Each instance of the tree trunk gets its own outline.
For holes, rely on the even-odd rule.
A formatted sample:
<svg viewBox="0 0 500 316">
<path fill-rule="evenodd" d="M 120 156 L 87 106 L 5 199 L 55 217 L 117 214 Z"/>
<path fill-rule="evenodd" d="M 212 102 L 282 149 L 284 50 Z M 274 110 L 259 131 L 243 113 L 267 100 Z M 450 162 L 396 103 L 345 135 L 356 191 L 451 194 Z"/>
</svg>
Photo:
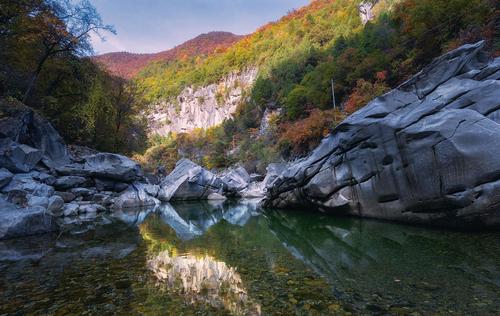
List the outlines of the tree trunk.
<svg viewBox="0 0 500 316">
<path fill-rule="evenodd" d="M 32 90 L 36 83 L 36 81 L 40 73 L 45 62 L 49 56 L 49 54 L 45 54 L 40 60 L 34 73 L 33 73 L 26 90 L 23 99 L 23 103 L 27 104 L 26 103 L 30 95 Z"/>
</svg>

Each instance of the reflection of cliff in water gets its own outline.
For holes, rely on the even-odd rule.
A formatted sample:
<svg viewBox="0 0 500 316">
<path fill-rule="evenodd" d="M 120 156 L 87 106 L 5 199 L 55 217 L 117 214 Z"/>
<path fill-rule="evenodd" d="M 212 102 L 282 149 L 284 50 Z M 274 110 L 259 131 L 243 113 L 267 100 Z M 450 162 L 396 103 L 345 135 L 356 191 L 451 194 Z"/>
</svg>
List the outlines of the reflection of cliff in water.
<svg viewBox="0 0 500 316">
<path fill-rule="evenodd" d="M 160 215 L 161 220 L 175 230 L 179 238 L 186 240 L 192 239 L 201 235 L 214 225 L 224 220 L 234 225 L 244 226 L 252 216 L 257 215 L 257 204 L 250 201 L 244 201 L 236 204 L 229 201 L 210 201 L 206 202 L 178 202 L 173 204 L 167 203 L 160 206 L 157 211 Z"/>
<path fill-rule="evenodd" d="M 351 296 L 351 301 L 358 300 L 370 301 L 374 293 L 380 300 L 395 303 L 399 301 L 412 305 L 439 295 L 447 296 L 449 307 L 471 301 L 470 297 L 492 297 L 500 288 L 500 272 L 499 257 L 500 243 L 492 243 L 496 235 L 480 234 L 466 234 L 458 232 L 434 230 L 375 221 L 324 216 L 313 217 L 305 213 L 270 211 L 266 213 L 270 228 L 287 248 L 298 258 L 327 278 L 334 286 L 340 295 Z M 464 288 L 464 284 L 471 285 Z"/>
<path fill-rule="evenodd" d="M 205 303 L 217 308 L 223 308 L 232 313 L 238 315 L 261 315 L 260 306 L 250 300 L 244 287 L 240 276 L 234 269 L 228 266 L 224 262 L 218 261 L 208 256 L 200 257 L 189 255 L 184 255 L 180 256 L 170 255 L 169 251 L 163 251 L 152 259 L 148 261 L 148 265 L 158 279 L 166 285 L 169 291 L 183 295 L 184 298 L 192 303 Z"/>
</svg>

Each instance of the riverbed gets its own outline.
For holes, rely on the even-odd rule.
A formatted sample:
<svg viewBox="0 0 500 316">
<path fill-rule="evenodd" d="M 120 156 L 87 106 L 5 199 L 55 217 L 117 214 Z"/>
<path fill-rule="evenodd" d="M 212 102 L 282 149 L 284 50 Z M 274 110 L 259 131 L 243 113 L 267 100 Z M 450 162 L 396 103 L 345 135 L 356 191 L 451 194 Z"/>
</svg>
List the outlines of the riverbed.
<svg viewBox="0 0 500 316">
<path fill-rule="evenodd" d="M 190 202 L 166 204 L 152 209 L 125 211 L 77 221 L 59 233 L 9 240 L 0 242 L 0 315 L 66 315 L 70 314 L 89 315 L 123 314 L 130 315 L 354 315 L 496 315 L 500 309 L 500 232 L 462 232 L 409 226 L 363 219 L 340 217 L 303 211 L 262 210 L 252 201 L 226 202 Z"/>
</svg>

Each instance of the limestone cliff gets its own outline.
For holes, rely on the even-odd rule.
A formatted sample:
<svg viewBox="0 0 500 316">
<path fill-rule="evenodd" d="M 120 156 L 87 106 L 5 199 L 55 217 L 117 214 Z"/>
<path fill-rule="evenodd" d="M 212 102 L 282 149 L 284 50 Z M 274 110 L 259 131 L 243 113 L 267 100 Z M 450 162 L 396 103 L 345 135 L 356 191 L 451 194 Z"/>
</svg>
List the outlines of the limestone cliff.
<svg viewBox="0 0 500 316">
<path fill-rule="evenodd" d="M 217 83 L 198 88 L 190 87 L 185 88 L 181 93 L 174 101 L 161 101 L 153 105 L 151 113 L 148 117 L 149 121 L 151 134 L 156 134 L 164 136 L 171 132 L 188 132 L 198 128 L 207 128 L 220 124 L 226 119 L 231 118 L 240 102 L 242 101 L 246 91 L 251 87 L 255 80 L 257 75 L 257 68 L 251 67 L 239 72 L 234 72 L 225 77 Z"/>
</svg>

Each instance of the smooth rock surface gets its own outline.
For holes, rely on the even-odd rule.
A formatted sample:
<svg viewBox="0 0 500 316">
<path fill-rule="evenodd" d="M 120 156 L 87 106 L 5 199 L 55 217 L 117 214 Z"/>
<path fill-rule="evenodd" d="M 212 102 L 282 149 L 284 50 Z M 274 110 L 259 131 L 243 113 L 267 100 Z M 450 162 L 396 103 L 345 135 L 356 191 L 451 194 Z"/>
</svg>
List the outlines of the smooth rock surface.
<svg viewBox="0 0 500 316">
<path fill-rule="evenodd" d="M 140 177 L 142 177 L 142 170 L 138 164 L 125 156 L 108 153 L 99 153 L 99 154 L 85 157 L 85 164 L 84 169 L 88 170 L 94 177 L 109 179 L 126 182 L 132 182 L 136 180 Z"/>
<path fill-rule="evenodd" d="M 161 203 L 159 200 L 153 196 L 147 193 L 150 193 L 155 190 L 147 186 L 151 186 L 149 185 L 141 183 L 135 183 L 130 185 L 128 189 L 114 199 L 114 203 L 113 205 L 114 209 L 138 208 L 157 205 Z M 156 193 L 158 190 L 156 188 Z"/>
<path fill-rule="evenodd" d="M 294 163 L 269 185 L 265 205 L 272 207 L 286 208 L 295 207 L 312 207 L 325 212 L 452 227 L 475 228 L 500 226 L 500 121 L 500 57 L 490 61 L 482 52 L 483 41 L 472 45 L 465 45 L 438 58 L 411 79 L 396 89 L 375 99 L 366 106 L 346 119 L 307 157 Z"/>
<path fill-rule="evenodd" d="M 240 166 L 228 169 L 219 176 L 224 184 L 224 192 L 230 195 L 238 195 L 238 193 L 248 187 L 250 180 L 250 176 L 244 167 Z"/>
<path fill-rule="evenodd" d="M 5 239 L 51 232 L 57 230 L 57 226 L 53 217 L 45 211 L 44 207 L 30 207 L 21 209 L 10 203 L 0 198 L 0 240 Z"/>
<path fill-rule="evenodd" d="M 173 171 L 161 182 L 158 197 L 161 201 L 180 200 L 199 200 L 206 199 L 210 194 L 215 193 L 222 194 L 224 182 L 214 174 L 198 165 L 187 159 L 180 159 L 177 163 Z"/>
</svg>

